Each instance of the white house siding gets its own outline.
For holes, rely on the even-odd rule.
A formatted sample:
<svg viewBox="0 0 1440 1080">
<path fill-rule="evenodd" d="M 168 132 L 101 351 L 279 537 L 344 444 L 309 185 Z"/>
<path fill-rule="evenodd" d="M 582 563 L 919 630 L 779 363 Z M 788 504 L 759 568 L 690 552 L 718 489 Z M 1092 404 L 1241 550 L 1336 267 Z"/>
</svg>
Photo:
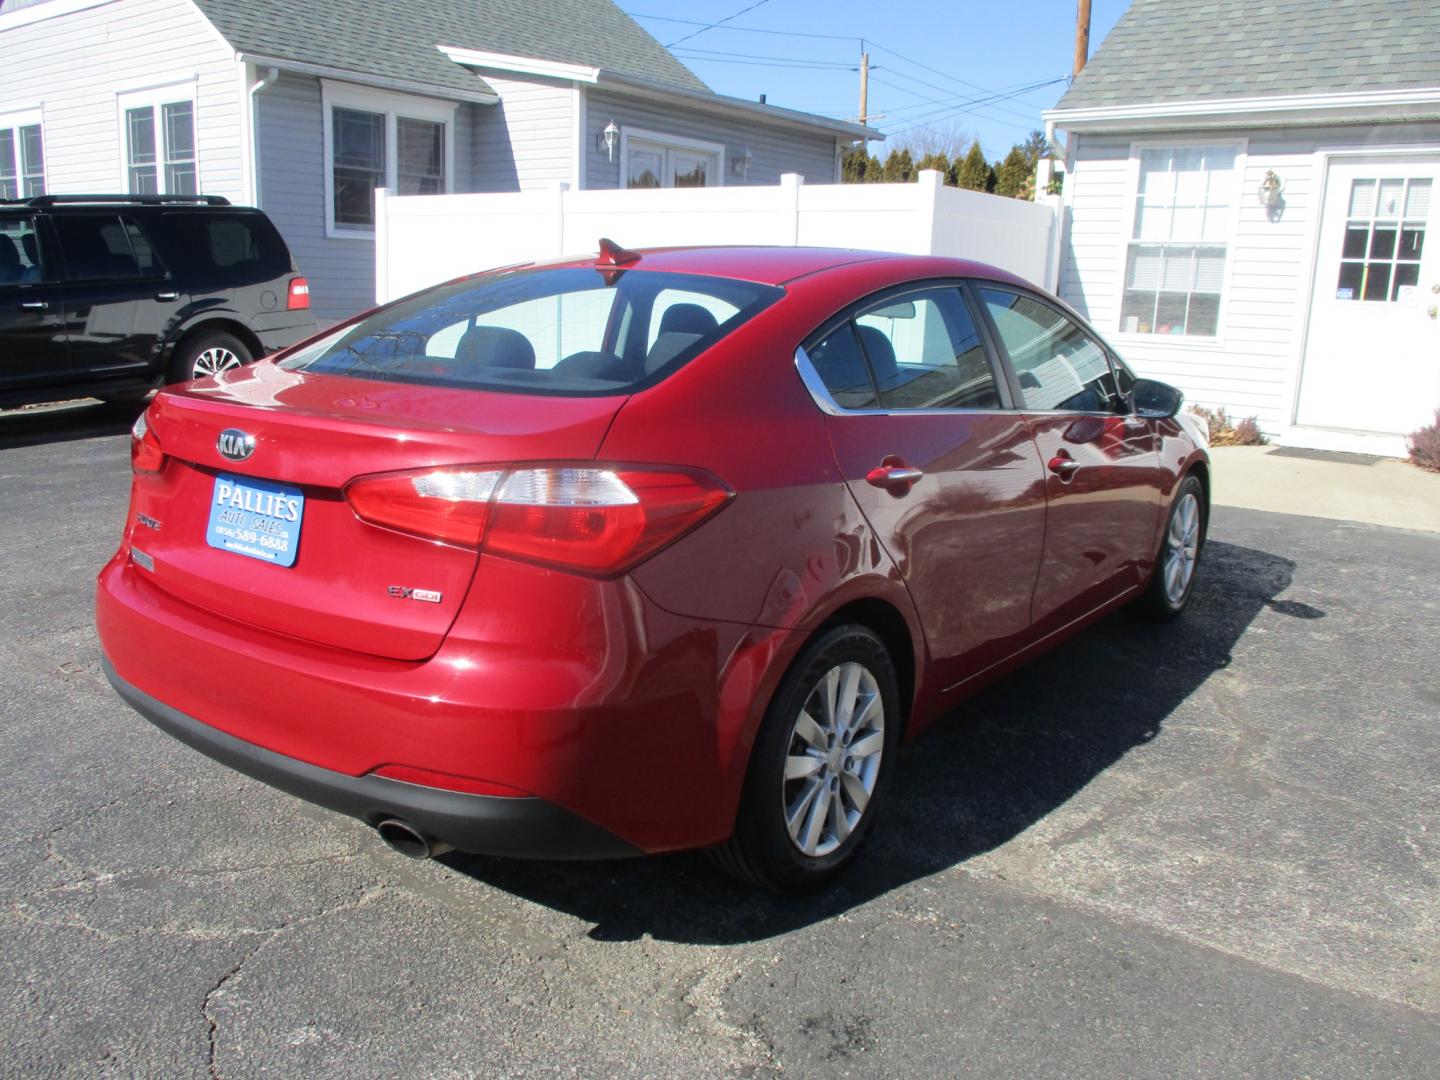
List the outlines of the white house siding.
<svg viewBox="0 0 1440 1080">
<path fill-rule="evenodd" d="M 326 236 L 325 175 L 322 97 L 320 79 L 283 72 L 275 83 L 258 94 L 260 204 L 279 229 L 311 286 L 312 306 L 319 319 L 342 319 L 374 304 L 374 241 L 367 238 L 334 238 Z M 455 191 L 470 189 L 474 112 L 488 107 L 461 103 L 455 112 Z"/>
<path fill-rule="evenodd" d="M 741 119 L 707 113 L 676 102 L 664 103 L 597 90 L 588 90 L 586 107 L 585 166 L 585 188 L 618 188 L 621 166 L 618 148 L 612 163 L 599 139 L 611 120 L 623 131 L 626 127 L 725 145 L 724 186 L 745 184 L 775 185 L 783 173 L 800 173 L 808 183 L 834 183 L 836 179 L 836 136 L 821 132 L 808 132 L 800 128 L 765 125 L 758 117 Z M 743 155 L 747 146 L 753 162 L 744 178 L 731 172 L 731 161 Z"/>
<path fill-rule="evenodd" d="M 59 194 L 123 191 L 123 147 L 117 93 L 184 82 L 192 83 L 195 89 L 197 154 L 201 192 L 238 200 L 244 197 L 242 146 L 240 67 L 229 48 L 189 0 L 119 0 L 0 31 L 0 112 L 41 109 L 47 191 Z"/>
<path fill-rule="evenodd" d="M 1066 181 L 1068 210 L 1060 293 L 1097 326 L 1140 373 L 1178 385 L 1191 403 L 1224 408 L 1234 418 L 1254 416 L 1266 432 L 1280 436 L 1291 423 L 1297 389 L 1323 177 L 1316 174 L 1315 153 L 1320 149 L 1366 150 L 1395 145 L 1435 145 L 1440 142 L 1440 124 L 1301 126 L 1273 130 L 1181 131 L 1135 135 L 1077 135 Z M 1222 301 L 1220 338 L 1212 342 L 1126 335 L 1118 331 L 1126 243 L 1133 221 L 1131 147 L 1136 140 L 1150 144 L 1171 142 L 1244 143 L 1244 168 L 1233 197 L 1239 201 L 1235 227 L 1228 251 L 1228 277 Z M 1284 213 L 1271 222 L 1257 194 L 1268 169 L 1276 172 L 1283 181 Z"/>
<path fill-rule="evenodd" d="M 484 79 L 502 98 L 498 106 L 477 108 L 473 151 L 473 186 L 469 190 L 488 193 L 517 191 L 548 187 L 558 182 L 572 182 L 576 95 L 571 83 L 534 77 L 522 79 L 481 69 Z"/>
</svg>

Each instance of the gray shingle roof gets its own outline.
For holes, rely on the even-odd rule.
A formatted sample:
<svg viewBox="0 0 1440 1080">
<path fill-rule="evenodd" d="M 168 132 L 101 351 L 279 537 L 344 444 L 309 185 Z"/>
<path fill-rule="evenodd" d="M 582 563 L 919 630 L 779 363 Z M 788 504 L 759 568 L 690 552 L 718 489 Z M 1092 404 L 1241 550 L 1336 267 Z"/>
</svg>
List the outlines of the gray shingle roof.
<svg viewBox="0 0 1440 1080">
<path fill-rule="evenodd" d="M 1176 101 L 1440 87 L 1440 2 L 1431 0 L 1135 0 L 1056 107 L 1070 109 Z"/>
<path fill-rule="evenodd" d="M 478 77 L 439 53 L 436 44 L 586 65 L 692 89 L 709 89 L 693 73 L 609 0 L 194 0 L 229 43 L 240 52 L 407 80 L 462 92 L 489 89 Z"/>
</svg>

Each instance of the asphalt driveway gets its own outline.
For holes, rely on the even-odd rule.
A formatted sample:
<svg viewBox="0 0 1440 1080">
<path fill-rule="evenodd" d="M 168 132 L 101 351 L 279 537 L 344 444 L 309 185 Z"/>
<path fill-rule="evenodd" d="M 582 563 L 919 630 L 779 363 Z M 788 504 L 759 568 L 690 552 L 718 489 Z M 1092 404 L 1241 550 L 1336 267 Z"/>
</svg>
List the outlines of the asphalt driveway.
<svg viewBox="0 0 1440 1080">
<path fill-rule="evenodd" d="M 1217 509 L 1192 611 L 1161 631 L 1117 616 L 982 696 L 906 750 L 887 817 L 858 867 L 826 896 L 784 902 L 731 885 L 694 854 L 610 865 L 547 865 L 462 857 L 415 864 L 390 852 L 366 829 L 232 773 L 161 734 L 122 705 L 105 684 L 91 622 L 91 582 L 118 537 L 128 487 L 127 412 L 100 406 L 0 418 L 0 758 L 1 762 L 0 933 L 0 1074 L 163 1077 L 794 1076 L 1434 1077 L 1440 1057 L 1440 682 L 1434 656 L 1440 617 L 1440 535 L 1247 510 Z M 159 663 L 207 664 L 204 655 L 157 658 Z"/>
</svg>

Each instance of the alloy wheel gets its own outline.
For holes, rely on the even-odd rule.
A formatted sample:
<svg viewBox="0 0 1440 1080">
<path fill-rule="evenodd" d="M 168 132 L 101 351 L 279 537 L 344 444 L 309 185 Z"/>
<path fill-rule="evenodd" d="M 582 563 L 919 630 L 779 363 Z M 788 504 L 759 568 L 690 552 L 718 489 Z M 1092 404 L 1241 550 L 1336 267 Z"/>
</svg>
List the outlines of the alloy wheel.
<svg viewBox="0 0 1440 1080">
<path fill-rule="evenodd" d="M 1170 603 L 1177 606 L 1184 600 L 1194 574 L 1200 534 L 1200 514 L 1199 501 L 1193 493 L 1187 491 L 1180 499 L 1172 513 L 1167 534 L 1163 569 L 1165 593 Z"/>
<path fill-rule="evenodd" d="M 791 730 L 782 785 L 784 818 L 791 842 L 805 856 L 820 857 L 834 852 L 853 833 L 866 812 L 878 778 L 885 745 L 885 709 L 877 678 L 862 664 L 850 660 L 833 667 L 820 678 L 806 698 Z"/>
<path fill-rule="evenodd" d="M 222 346 L 212 346 L 197 354 L 192 366 L 192 377 L 201 378 L 241 366 L 241 360 L 234 352 Z"/>
</svg>

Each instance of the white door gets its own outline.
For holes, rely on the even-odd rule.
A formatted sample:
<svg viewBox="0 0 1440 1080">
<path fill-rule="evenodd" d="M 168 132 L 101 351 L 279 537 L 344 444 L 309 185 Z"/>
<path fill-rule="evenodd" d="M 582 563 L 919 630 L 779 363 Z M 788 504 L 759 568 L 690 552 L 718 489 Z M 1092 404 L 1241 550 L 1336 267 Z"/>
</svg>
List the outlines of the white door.
<svg viewBox="0 0 1440 1080">
<path fill-rule="evenodd" d="M 1316 272 L 1296 420 L 1302 425 L 1402 436 L 1433 420 L 1440 393 L 1440 235 L 1440 154 L 1388 159 L 1334 160 L 1329 167 L 1321 222 Z"/>
</svg>

